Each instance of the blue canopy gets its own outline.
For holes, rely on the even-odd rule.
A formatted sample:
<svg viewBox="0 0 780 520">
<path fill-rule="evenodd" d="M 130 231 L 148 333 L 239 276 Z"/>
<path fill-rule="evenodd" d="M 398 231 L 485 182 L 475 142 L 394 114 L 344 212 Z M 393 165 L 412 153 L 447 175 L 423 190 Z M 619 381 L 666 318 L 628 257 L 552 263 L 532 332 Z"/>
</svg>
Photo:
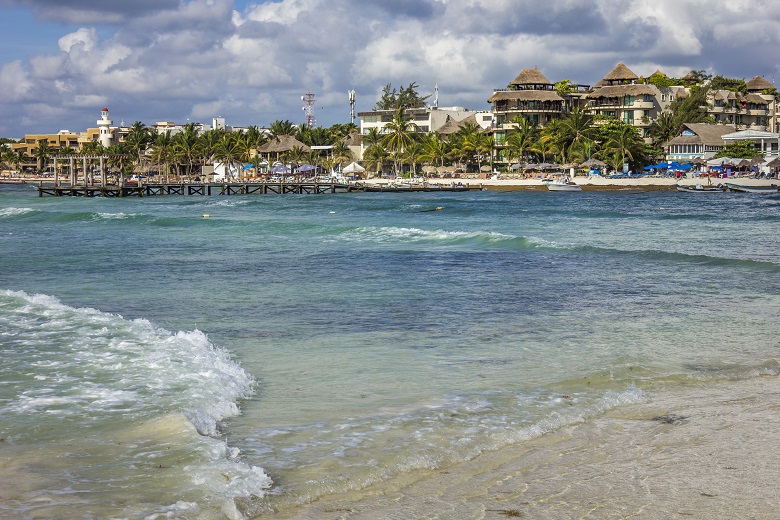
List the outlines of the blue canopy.
<svg viewBox="0 0 780 520">
<path fill-rule="evenodd" d="M 290 170 L 290 168 L 284 165 L 280 164 L 278 164 L 270 171 L 273 173 L 288 173 Z"/>
<path fill-rule="evenodd" d="M 669 164 L 665 162 L 662 162 L 655 165 L 655 168 L 668 168 L 669 166 Z"/>
<path fill-rule="evenodd" d="M 690 164 L 682 164 L 677 167 L 678 170 L 688 170 L 692 169 L 693 166 Z"/>
<path fill-rule="evenodd" d="M 243 167 L 244 171 L 245 170 L 251 169 L 255 167 L 254 165 L 250 163 L 251 164 L 245 164 Z"/>
<path fill-rule="evenodd" d="M 318 167 L 313 165 L 308 164 L 304 164 L 296 169 L 296 172 L 308 172 L 316 169 Z"/>
</svg>

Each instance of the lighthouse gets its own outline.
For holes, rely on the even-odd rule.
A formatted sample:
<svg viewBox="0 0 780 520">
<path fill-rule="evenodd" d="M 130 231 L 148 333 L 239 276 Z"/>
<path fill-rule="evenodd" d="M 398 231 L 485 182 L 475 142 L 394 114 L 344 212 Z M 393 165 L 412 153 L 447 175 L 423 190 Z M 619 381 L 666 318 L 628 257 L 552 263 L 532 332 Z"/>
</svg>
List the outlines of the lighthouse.
<svg viewBox="0 0 780 520">
<path fill-rule="evenodd" d="M 102 108 L 101 115 L 101 119 L 97 121 L 98 129 L 99 127 L 99 139 L 102 146 L 108 148 L 111 144 L 112 138 L 111 134 L 110 127 L 113 123 L 113 121 L 109 119 L 109 113 L 108 108 Z"/>
</svg>

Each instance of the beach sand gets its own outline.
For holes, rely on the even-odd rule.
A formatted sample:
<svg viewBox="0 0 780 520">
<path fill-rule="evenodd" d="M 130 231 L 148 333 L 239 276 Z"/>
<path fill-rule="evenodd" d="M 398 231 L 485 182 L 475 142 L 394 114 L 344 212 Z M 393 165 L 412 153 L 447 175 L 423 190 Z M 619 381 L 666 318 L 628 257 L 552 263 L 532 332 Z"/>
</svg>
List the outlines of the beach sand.
<svg viewBox="0 0 780 520">
<path fill-rule="evenodd" d="M 497 519 L 511 517 L 542 519 L 582 518 L 603 519 L 633 518 L 650 519 L 685 518 L 715 519 L 736 518 L 771 519 L 780 517 L 780 469 L 775 445 L 780 433 L 780 379 L 768 376 L 751 380 L 690 388 L 681 393 L 651 392 L 646 403 L 620 408 L 598 419 L 562 429 L 518 445 L 483 454 L 473 460 L 448 469 L 418 475 L 419 480 L 399 487 L 385 484 L 360 492 L 360 497 L 321 500 L 274 517 L 310 519 L 390 519 L 413 518 L 440 519 Z"/>
<path fill-rule="evenodd" d="M 633 189 L 640 190 L 674 190 L 676 184 L 694 186 L 698 184 L 707 185 L 707 178 L 685 178 L 677 179 L 673 177 L 651 177 L 610 179 L 606 177 L 596 176 L 578 176 L 571 179 L 586 190 L 617 189 L 629 190 Z M 497 179 L 487 178 L 488 179 L 471 178 L 443 179 L 438 178 L 428 179 L 430 184 L 448 186 L 454 182 L 472 186 L 479 186 L 492 190 L 516 190 L 520 189 L 541 190 L 546 190 L 546 184 L 540 178 L 507 178 L 501 177 Z M 772 184 L 780 185 L 780 179 L 764 179 L 742 178 L 733 177 L 728 179 L 712 178 L 712 185 L 728 182 L 751 186 L 768 186 Z M 361 182 L 373 184 L 388 184 L 392 182 L 386 179 L 372 178 Z"/>
</svg>

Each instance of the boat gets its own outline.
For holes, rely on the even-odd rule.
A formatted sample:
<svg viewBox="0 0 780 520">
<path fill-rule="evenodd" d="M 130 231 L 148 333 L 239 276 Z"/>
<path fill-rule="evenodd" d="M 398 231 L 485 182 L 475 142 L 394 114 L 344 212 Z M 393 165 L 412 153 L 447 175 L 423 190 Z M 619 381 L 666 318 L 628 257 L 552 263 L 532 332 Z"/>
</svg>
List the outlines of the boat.
<svg viewBox="0 0 780 520">
<path fill-rule="evenodd" d="M 725 183 L 726 187 L 733 192 L 750 193 L 771 194 L 775 194 L 780 193 L 780 188 L 777 184 L 772 184 L 768 186 L 753 186 L 743 185 L 732 183 Z"/>
<path fill-rule="evenodd" d="M 572 181 L 567 177 L 563 177 L 565 178 L 553 180 L 552 182 L 547 183 L 547 189 L 550 191 L 580 191 L 582 190 L 581 186 Z"/>
<path fill-rule="evenodd" d="M 677 191 L 691 193 L 720 193 L 725 192 L 727 188 L 721 184 L 719 184 L 716 186 L 704 186 L 700 184 L 693 186 L 683 185 L 677 184 L 676 187 Z"/>
<path fill-rule="evenodd" d="M 28 183 L 24 180 L 18 180 L 2 179 L 4 180 L 0 180 L 0 184 L 19 185 L 27 184 Z"/>
</svg>

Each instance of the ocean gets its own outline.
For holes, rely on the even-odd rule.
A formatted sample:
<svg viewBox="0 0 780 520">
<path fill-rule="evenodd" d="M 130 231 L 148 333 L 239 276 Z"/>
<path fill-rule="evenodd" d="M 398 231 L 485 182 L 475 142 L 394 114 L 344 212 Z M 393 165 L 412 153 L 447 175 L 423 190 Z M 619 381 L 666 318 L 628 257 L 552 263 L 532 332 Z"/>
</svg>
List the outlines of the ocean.
<svg viewBox="0 0 780 520">
<path fill-rule="evenodd" d="M 726 383 L 745 388 L 754 380 L 779 375 L 780 320 L 780 197 L 621 190 L 556 193 L 537 191 L 487 191 L 455 193 L 205 196 L 171 196 L 121 199 L 40 197 L 28 185 L 0 188 L 0 518 L 124 518 L 131 519 L 352 518 L 347 503 L 361 502 L 364 518 L 477 518 L 465 504 L 449 511 L 424 490 L 412 509 L 393 516 L 382 514 L 387 497 L 409 498 L 408 487 L 435 478 L 455 477 L 506 452 L 538 446 L 574 427 L 593 435 L 604 418 L 627 412 L 662 395 L 681 406 Z M 550 457 L 533 463 L 568 485 L 566 458 Z M 570 447 L 585 458 L 589 469 L 606 471 L 608 460 Z M 518 517 L 533 500 L 487 509 Z M 680 447 L 703 433 L 693 427 Z M 671 415 L 650 423 L 673 427 Z M 535 499 L 546 499 L 543 486 L 533 489 Z"/>
</svg>

